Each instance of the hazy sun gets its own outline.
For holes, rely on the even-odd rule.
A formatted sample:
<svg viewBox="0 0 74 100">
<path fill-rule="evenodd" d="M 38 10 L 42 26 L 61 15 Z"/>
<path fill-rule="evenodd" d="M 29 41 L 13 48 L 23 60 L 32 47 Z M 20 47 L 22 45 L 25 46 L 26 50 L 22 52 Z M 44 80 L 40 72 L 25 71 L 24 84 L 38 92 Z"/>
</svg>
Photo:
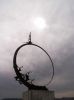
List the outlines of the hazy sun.
<svg viewBox="0 0 74 100">
<path fill-rule="evenodd" d="M 36 17 L 38 18 L 34 18 L 33 21 L 34 27 L 38 30 L 43 30 L 46 26 L 46 24 L 45 19 L 44 19 L 40 17 Z"/>
</svg>

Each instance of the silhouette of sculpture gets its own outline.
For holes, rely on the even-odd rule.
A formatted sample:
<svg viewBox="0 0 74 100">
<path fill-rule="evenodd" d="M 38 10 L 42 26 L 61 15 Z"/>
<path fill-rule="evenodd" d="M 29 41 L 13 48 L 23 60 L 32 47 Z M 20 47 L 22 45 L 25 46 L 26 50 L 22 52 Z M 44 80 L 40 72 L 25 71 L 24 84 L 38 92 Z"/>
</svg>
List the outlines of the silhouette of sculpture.
<svg viewBox="0 0 74 100">
<path fill-rule="evenodd" d="M 30 80 L 29 79 L 29 74 L 26 74 L 25 77 L 26 77 L 26 81 Z"/>
<path fill-rule="evenodd" d="M 27 81 L 31 80 L 29 74 L 32 72 L 28 72 L 24 75 L 25 81 Z"/>
<path fill-rule="evenodd" d="M 18 51 L 23 47 L 28 45 L 32 45 L 37 47 L 41 49 L 43 50 L 41 51 L 44 51 L 49 58 L 50 62 L 51 60 L 52 68 L 53 70 L 51 79 L 48 84 L 51 83 L 52 80 L 54 75 L 54 66 L 51 58 L 47 52 L 41 47 L 37 45 L 32 43 L 31 40 L 31 31 L 29 37 L 28 43 L 27 41 L 25 44 L 23 44 L 17 48 L 14 54 L 13 61 L 13 67 L 15 71 L 16 75 L 15 79 L 23 84 L 27 87 L 28 87 L 29 90 L 33 89 L 34 90 L 49 90 L 45 87 L 47 86 L 43 86 L 35 85 L 32 83 L 34 80 L 33 78 L 31 81 L 30 76 L 30 72 L 25 73 L 27 74 L 22 74 L 21 72 L 21 68 L 24 66 L 21 67 L 18 67 L 16 59 L 17 57 Z M 30 81 L 30 82 L 29 83 L 29 81 Z"/>
<path fill-rule="evenodd" d="M 31 33 L 30 31 L 28 42 L 29 44 L 33 43 L 31 41 Z"/>
</svg>

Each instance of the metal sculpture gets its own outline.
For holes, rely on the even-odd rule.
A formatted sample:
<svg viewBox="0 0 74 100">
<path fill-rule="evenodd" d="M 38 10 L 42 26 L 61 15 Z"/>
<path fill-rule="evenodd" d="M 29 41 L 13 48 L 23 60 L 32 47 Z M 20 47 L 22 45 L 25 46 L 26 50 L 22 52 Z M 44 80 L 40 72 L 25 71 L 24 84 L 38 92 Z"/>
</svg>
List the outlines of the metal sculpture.
<svg viewBox="0 0 74 100">
<path fill-rule="evenodd" d="M 44 50 L 44 54 L 45 52 L 51 62 L 52 68 L 53 70 L 51 80 L 47 83 L 50 84 L 53 79 L 54 73 L 54 65 L 52 60 L 48 53 L 41 47 L 33 43 L 32 44 L 31 37 L 31 33 L 30 33 L 28 42 L 27 42 L 24 44 L 23 44 L 17 48 L 14 54 L 13 61 L 13 67 L 15 71 L 16 75 L 15 79 L 18 81 L 19 81 L 20 84 L 24 84 L 27 88 L 28 87 L 29 90 L 32 90 L 30 89 L 35 90 L 49 90 L 45 87 L 47 86 L 43 86 L 35 85 L 34 86 L 33 81 L 35 79 L 31 80 L 30 79 L 29 76 L 31 72 L 27 72 L 26 74 L 22 74 L 21 72 L 21 68 L 24 66 L 20 67 L 19 68 L 16 62 L 17 55 L 19 50 L 23 47 L 28 45 L 32 45 L 37 47 L 41 49 L 43 52 Z M 29 83 L 28 81 L 30 80 L 32 82 Z"/>
</svg>

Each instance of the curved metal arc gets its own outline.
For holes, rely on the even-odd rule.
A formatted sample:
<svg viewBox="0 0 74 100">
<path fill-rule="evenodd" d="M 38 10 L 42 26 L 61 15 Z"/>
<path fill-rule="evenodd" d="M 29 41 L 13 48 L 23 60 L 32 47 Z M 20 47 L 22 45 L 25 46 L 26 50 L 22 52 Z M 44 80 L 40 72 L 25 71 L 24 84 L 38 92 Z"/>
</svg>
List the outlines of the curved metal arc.
<svg viewBox="0 0 74 100">
<path fill-rule="evenodd" d="M 16 49 L 16 50 L 14 54 L 13 60 L 13 64 L 14 70 L 18 78 L 19 77 L 21 81 L 22 79 L 23 84 L 27 86 L 29 88 L 30 88 L 30 84 L 23 79 L 20 72 L 18 71 L 18 67 L 16 62 L 16 58 L 18 53 L 18 51 L 24 46 L 29 44 L 24 44 L 20 46 Z"/>
<path fill-rule="evenodd" d="M 41 47 L 37 45 L 32 43 L 32 45 L 36 46 L 43 50 L 47 55 L 49 58 L 51 62 L 53 71 L 51 79 L 46 85 L 49 85 L 53 79 L 54 75 L 54 65 L 52 60 L 49 54 Z"/>
<path fill-rule="evenodd" d="M 54 65 L 51 58 L 47 52 L 41 47 L 35 44 L 31 43 L 26 43 L 24 44 L 23 44 L 16 49 L 13 59 L 13 63 L 14 65 L 13 66 L 17 75 L 20 77 L 21 77 L 21 78 L 23 82 L 23 84 L 27 86 L 27 87 L 32 86 L 37 86 L 32 84 L 31 84 L 25 81 L 21 76 L 21 74 L 18 70 L 18 67 L 16 62 L 16 58 L 19 50 L 24 46 L 29 45 L 33 45 L 38 47 L 44 51 L 48 56 L 52 64 L 53 72 L 52 76 L 50 81 L 48 82 L 49 83 L 45 85 L 49 85 L 48 84 L 51 83 L 52 80 L 54 75 Z M 25 83 L 24 84 L 24 82 L 25 82 Z"/>
</svg>

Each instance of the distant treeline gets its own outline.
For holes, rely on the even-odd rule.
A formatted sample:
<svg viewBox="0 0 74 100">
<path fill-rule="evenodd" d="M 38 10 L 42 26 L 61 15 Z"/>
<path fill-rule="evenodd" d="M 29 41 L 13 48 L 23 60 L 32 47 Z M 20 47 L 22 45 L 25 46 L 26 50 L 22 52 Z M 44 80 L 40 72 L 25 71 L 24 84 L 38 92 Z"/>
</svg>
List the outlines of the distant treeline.
<svg viewBox="0 0 74 100">
<path fill-rule="evenodd" d="M 74 97 L 66 97 L 64 98 L 55 98 L 55 100 L 74 100 Z M 22 98 L 4 98 L 1 100 L 22 100 Z"/>
</svg>

